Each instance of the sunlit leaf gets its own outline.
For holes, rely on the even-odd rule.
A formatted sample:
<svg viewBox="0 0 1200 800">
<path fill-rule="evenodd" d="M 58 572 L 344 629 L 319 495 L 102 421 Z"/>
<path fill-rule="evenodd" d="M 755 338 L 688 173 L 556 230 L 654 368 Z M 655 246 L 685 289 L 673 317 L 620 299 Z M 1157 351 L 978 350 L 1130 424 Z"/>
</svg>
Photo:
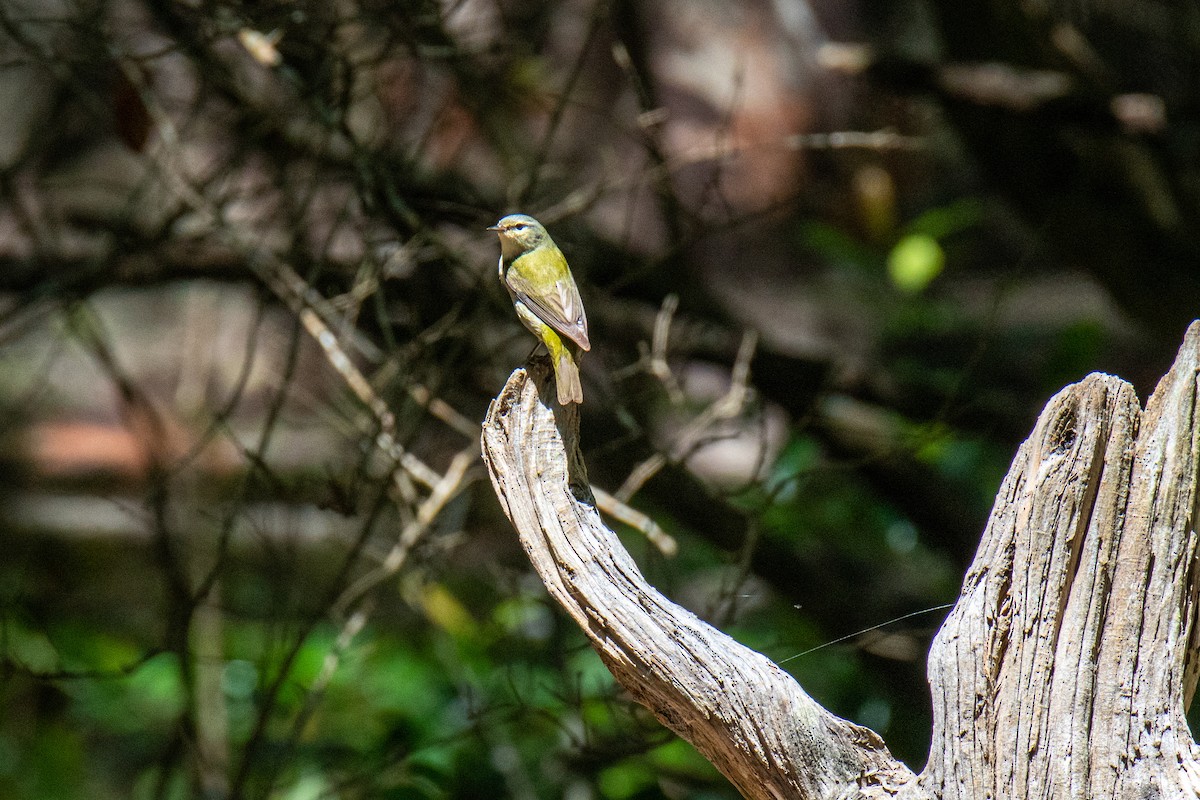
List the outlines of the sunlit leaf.
<svg viewBox="0 0 1200 800">
<path fill-rule="evenodd" d="M 887 260 L 888 275 L 894 286 L 901 291 L 907 293 L 917 293 L 925 289 L 929 284 L 944 269 L 945 257 L 943 249 L 936 239 L 931 236 L 923 234 L 911 234 L 903 237 L 892 249 Z"/>
</svg>

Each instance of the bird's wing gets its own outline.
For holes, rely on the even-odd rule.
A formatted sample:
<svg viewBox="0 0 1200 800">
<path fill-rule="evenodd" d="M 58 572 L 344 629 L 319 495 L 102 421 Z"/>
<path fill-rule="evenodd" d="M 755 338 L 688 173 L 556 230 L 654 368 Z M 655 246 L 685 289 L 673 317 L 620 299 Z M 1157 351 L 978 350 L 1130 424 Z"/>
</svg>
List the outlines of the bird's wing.
<svg viewBox="0 0 1200 800">
<path fill-rule="evenodd" d="M 556 248 L 550 253 L 538 254 L 556 260 L 537 268 L 534 259 L 529 258 L 533 253 L 519 257 L 511 263 L 505 274 L 505 282 L 516 298 L 522 302 L 545 323 L 580 346 L 585 351 L 590 350 L 586 316 L 579 292 L 561 253 Z M 553 288 L 550 292 L 538 289 L 552 284 Z M 553 278 L 556 274 L 566 277 Z"/>
</svg>

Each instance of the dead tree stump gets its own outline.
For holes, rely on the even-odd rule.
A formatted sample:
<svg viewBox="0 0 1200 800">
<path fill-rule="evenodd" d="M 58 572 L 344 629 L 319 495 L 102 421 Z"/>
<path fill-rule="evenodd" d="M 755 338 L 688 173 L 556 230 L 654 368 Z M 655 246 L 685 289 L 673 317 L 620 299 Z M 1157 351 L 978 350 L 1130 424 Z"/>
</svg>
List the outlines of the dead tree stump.
<svg viewBox="0 0 1200 800">
<path fill-rule="evenodd" d="M 546 371 L 517 369 L 490 408 L 483 429 L 483 451 L 497 495 L 548 590 L 582 629 L 618 681 L 672 730 L 695 745 L 748 798 L 927 798 L 973 800 L 1014 798 L 1200 798 L 1200 754 L 1183 715 L 1196 687 L 1198 666 L 1197 469 L 1200 458 L 1200 322 L 1192 324 L 1173 366 L 1142 411 L 1132 387 L 1114 376 L 1094 374 L 1052 397 L 1012 462 L 956 604 L 931 646 L 928 669 L 934 708 L 931 753 L 919 775 L 892 757 L 878 734 L 829 714 L 778 666 L 675 605 L 650 586 L 595 509 L 578 449 L 576 407 L 556 408 L 545 394 Z"/>
</svg>

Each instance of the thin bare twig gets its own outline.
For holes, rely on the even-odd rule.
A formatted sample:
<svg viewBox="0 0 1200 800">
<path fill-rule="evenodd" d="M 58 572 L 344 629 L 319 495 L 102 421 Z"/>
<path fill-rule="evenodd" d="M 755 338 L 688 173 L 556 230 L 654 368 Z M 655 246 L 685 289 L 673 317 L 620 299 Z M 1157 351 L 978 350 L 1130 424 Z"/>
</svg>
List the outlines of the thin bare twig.
<svg viewBox="0 0 1200 800">
<path fill-rule="evenodd" d="M 677 405 L 684 402 L 685 397 L 679 382 L 669 364 L 668 358 L 670 330 L 679 305 L 679 297 L 675 293 L 665 296 L 660 310 L 656 317 L 649 351 L 646 355 L 646 367 L 650 374 L 660 381 L 666 390 L 672 403 Z"/>
<path fill-rule="evenodd" d="M 635 466 L 621 486 L 614 494 L 618 498 L 626 502 L 668 463 L 678 463 L 685 460 L 700 447 L 707 443 L 710 431 L 717 423 L 740 416 L 746 407 L 750 395 L 749 382 L 750 366 L 757 343 L 757 332 L 749 331 L 743 335 L 731 374 L 731 383 L 726 393 L 715 401 L 682 430 L 669 453 L 655 453 Z"/>
<path fill-rule="evenodd" d="M 455 455 L 445 473 L 433 488 L 430 494 L 418 507 L 415 517 L 403 529 L 396 542 L 377 568 L 362 576 L 346 589 L 335 602 L 332 611 L 338 615 L 345 615 L 358 600 L 373 588 L 394 575 L 403 567 L 411 551 L 424 535 L 445 506 L 464 489 L 468 468 L 479 462 L 479 443 L 474 443 Z"/>
<path fill-rule="evenodd" d="M 672 557 L 678 553 L 678 542 L 668 534 L 652 519 L 606 491 L 592 485 L 592 491 L 598 506 L 603 513 L 639 531 L 665 556 Z"/>
</svg>

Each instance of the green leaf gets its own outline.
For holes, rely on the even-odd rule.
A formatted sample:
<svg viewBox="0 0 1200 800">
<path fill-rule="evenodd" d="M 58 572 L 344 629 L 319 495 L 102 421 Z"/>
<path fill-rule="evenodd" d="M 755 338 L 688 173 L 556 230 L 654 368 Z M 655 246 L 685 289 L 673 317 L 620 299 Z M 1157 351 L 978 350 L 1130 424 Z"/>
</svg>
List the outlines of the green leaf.
<svg viewBox="0 0 1200 800">
<path fill-rule="evenodd" d="M 887 265 L 889 277 L 895 287 L 905 293 L 913 294 L 921 292 L 944 269 L 945 257 L 943 249 L 936 239 L 931 236 L 923 234 L 912 234 L 902 237 L 888 255 Z"/>
<path fill-rule="evenodd" d="M 982 223 L 985 216 L 983 204 L 975 199 L 965 199 L 927 210 L 904 226 L 907 234 L 922 234 L 941 240 Z"/>
</svg>

